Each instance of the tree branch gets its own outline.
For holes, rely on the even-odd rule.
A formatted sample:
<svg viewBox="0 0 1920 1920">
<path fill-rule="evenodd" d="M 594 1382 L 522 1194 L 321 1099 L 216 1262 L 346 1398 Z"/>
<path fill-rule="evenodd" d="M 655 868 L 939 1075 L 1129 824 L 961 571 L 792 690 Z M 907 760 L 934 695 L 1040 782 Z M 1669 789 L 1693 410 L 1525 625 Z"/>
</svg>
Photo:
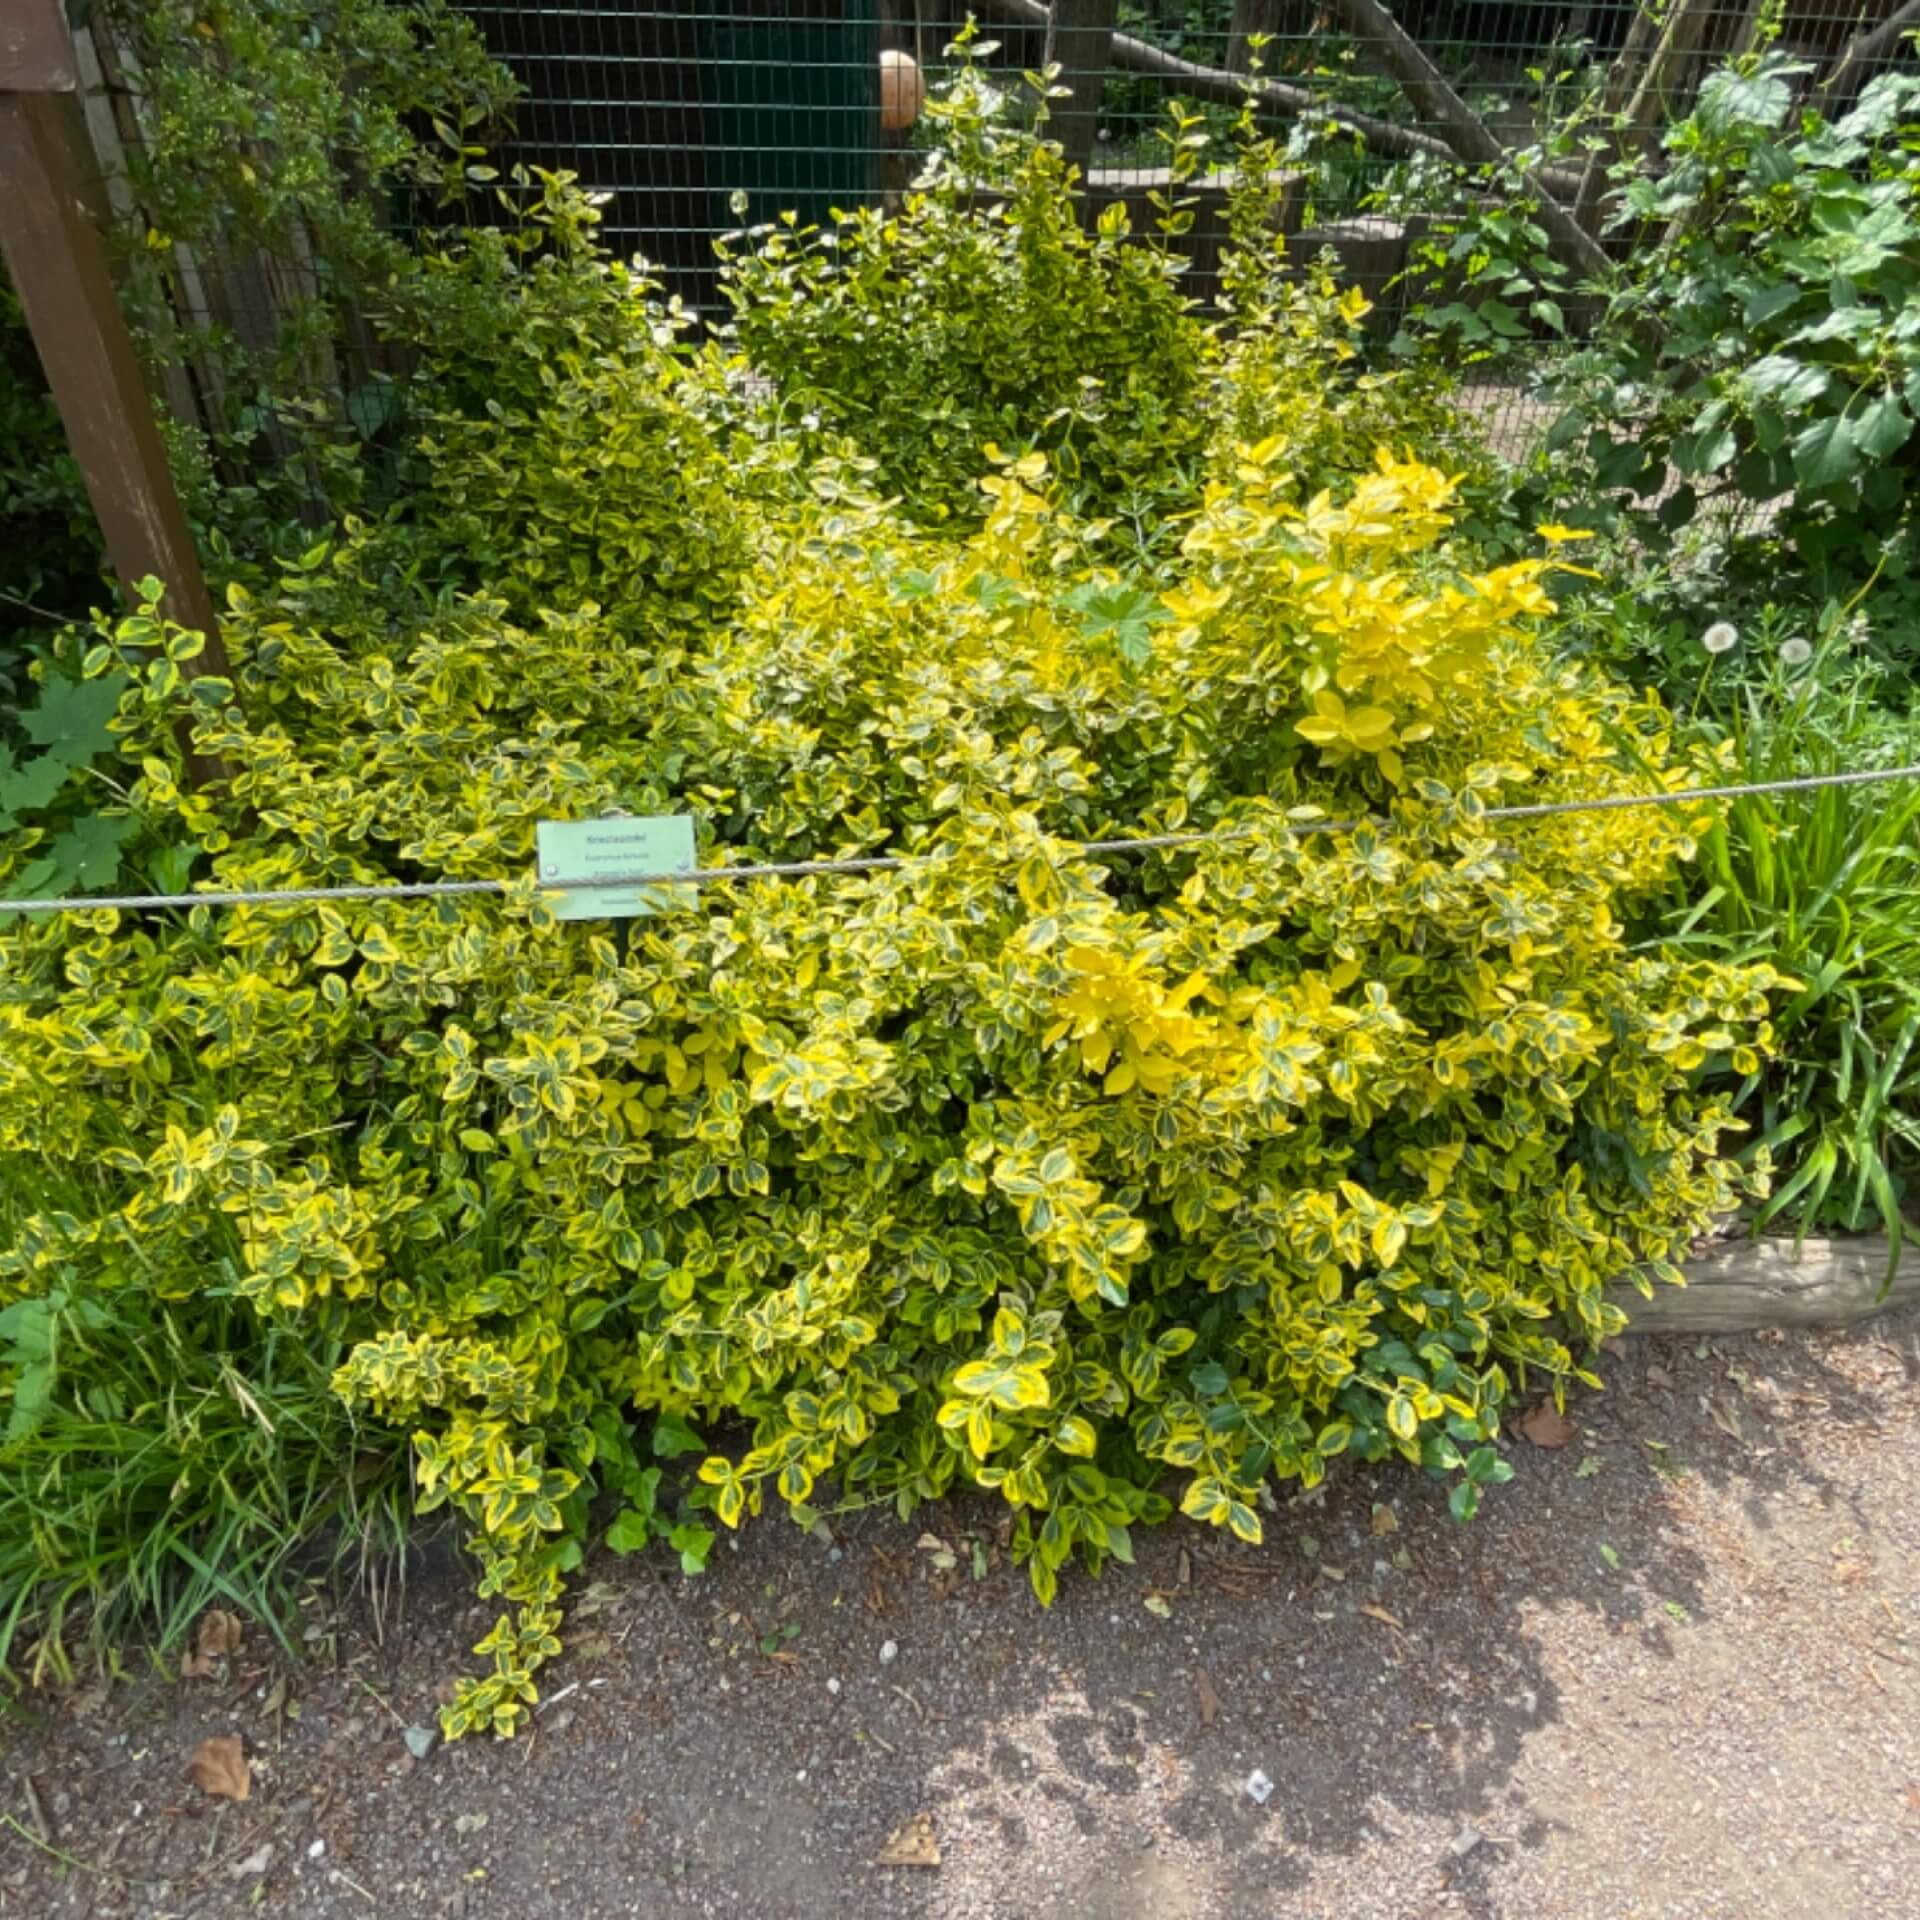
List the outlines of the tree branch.
<svg viewBox="0 0 1920 1920">
<path fill-rule="evenodd" d="M 1402 29 L 1379 0 L 1332 0 L 1333 11 L 1346 29 L 1374 49 L 1419 114 L 1443 127 L 1451 152 L 1471 163 L 1502 167 L 1513 163 L 1510 153 L 1452 87 L 1428 55 Z M 1539 217 L 1554 250 L 1567 264 L 1596 277 L 1607 276 L 1613 266 L 1604 248 L 1566 211 L 1537 172 L 1521 167 L 1520 177 L 1539 202 Z"/>
<path fill-rule="evenodd" d="M 1264 78 L 1252 82 L 1248 76 L 1194 63 L 1117 31 L 1111 37 L 1111 58 L 1115 67 L 1160 79 L 1194 96 L 1238 108 L 1251 90 L 1256 103 L 1274 113 L 1294 118 L 1319 114 L 1364 137 L 1374 149 L 1397 159 L 1420 157 L 1452 159 L 1456 152 L 1446 142 L 1325 100 L 1307 90 Z M 1050 25 L 1050 9 L 1038 0 L 985 0 L 985 10 L 1011 21 L 1040 26 Z"/>
<path fill-rule="evenodd" d="M 1854 71 L 1889 55 L 1902 34 L 1920 25 L 1920 0 L 1907 0 L 1880 25 L 1855 37 L 1843 51 L 1827 78 L 1818 83 L 1822 92 L 1840 92 L 1843 84 Z"/>
<path fill-rule="evenodd" d="M 1666 102 L 1663 89 L 1670 67 L 1684 67 L 1698 45 L 1717 0 L 1681 0 L 1674 9 L 1626 111 L 1628 136 L 1646 153 L 1661 111 Z"/>
<path fill-rule="evenodd" d="M 1607 164 L 1619 153 L 1615 122 L 1627 103 L 1637 60 L 1655 32 L 1655 19 L 1650 5 L 1644 3 L 1637 9 L 1624 44 L 1609 71 L 1600 108 L 1604 143 L 1590 153 L 1574 197 L 1572 215 L 1583 230 L 1593 233 L 1604 187 Z"/>
</svg>

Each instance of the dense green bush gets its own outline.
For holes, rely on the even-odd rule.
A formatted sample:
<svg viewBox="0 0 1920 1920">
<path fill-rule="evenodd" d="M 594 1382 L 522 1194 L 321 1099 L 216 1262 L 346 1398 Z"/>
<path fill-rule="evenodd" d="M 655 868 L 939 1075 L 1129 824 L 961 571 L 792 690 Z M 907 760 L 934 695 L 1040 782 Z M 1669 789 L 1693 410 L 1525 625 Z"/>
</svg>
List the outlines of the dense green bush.
<svg viewBox="0 0 1920 1920">
<path fill-rule="evenodd" d="M 125 210 L 109 233 L 127 320 L 149 364 L 194 365 L 207 423 L 165 422 L 179 484 L 216 568 L 243 571 L 275 546 L 307 544 L 316 521 L 411 488 L 414 470 L 391 456 L 409 437 L 407 368 L 442 316 L 421 304 L 439 292 L 414 242 L 416 229 L 499 211 L 482 141 L 497 131 L 515 90 L 468 23 L 440 0 L 96 0 L 87 17 L 108 29 L 136 83 L 124 100 L 140 135 L 126 146 Z M 0 280 L 0 694 L 51 629 L 102 601 L 100 538 L 15 298 Z M 233 314 L 218 322 L 180 284 L 180 251 L 195 259 Z M 262 258 L 276 263 L 271 313 L 264 279 L 246 277 Z M 539 193 L 506 187 L 515 215 Z"/>
<path fill-rule="evenodd" d="M 1601 488 L 1655 495 L 1671 461 L 1682 485 L 1660 508 L 1666 525 L 1683 524 L 1700 499 L 1726 493 L 1756 503 L 1787 497 L 1782 532 L 1814 568 L 1855 569 L 1865 555 L 1893 552 L 1908 566 L 1907 486 L 1920 452 L 1913 419 L 1920 402 L 1920 356 L 1910 315 L 1920 284 L 1920 173 L 1914 157 L 1920 75 L 1883 74 L 1836 124 L 1794 104 L 1793 80 L 1807 69 L 1775 55 L 1711 75 L 1693 112 L 1667 133 L 1668 169 L 1656 179 L 1636 179 L 1622 197 L 1617 224 L 1658 239 L 1636 253 L 1636 269 L 1613 294 L 1594 345 L 1566 368 L 1567 406 L 1552 432 L 1555 443 L 1584 443 Z"/>
<path fill-rule="evenodd" d="M 1518 190 L 1462 205 L 1458 179 L 1447 178 L 1416 268 L 1412 317 L 1398 344 L 1405 352 L 1485 360 L 1537 392 L 1550 414 L 1536 487 L 1590 524 L 1618 525 L 1642 552 L 1684 543 L 1733 549 L 1732 584 L 1777 598 L 1783 569 L 1807 576 L 1811 605 L 1876 575 L 1881 606 L 1899 605 L 1909 629 L 1917 582 L 1909 483 L 1920 464 L 1920 345 L 1911 321 L 1920 275 L 1920 75 L 1901 70 L 1877 76 L 1843 114 L 1825 118 L 1803 62 L 1766 50 L 1717 67 L 1654 147 L 1637 131 L 1592 123 L 1590 102 L 1543 140 L 1548 149 L 1577 155 L 1590 140 L 1616 143 L 1604 224 L 1616 261 L 1604 280 L 1583 279 L 1555 261 L 1527 196 Z"/>
<path fill-rule="evenodd" d="M 424 1503 L 455 1499 L 506 1613 L 448 1724 L 512 1728 L 555 1641 L 558 1593 L 598 1486 L 626 1497 L 631 1544 L 654 1496 L 617 1419 L 622 1408 L 748 1429 L 701 1468 L 703 1502 L 729 1525 L 767 1498 L 921 1501 L 962 1482 L 996 1488 L 1019 1510 L 1014 1543 L 1044 1598 L 1068 1557 L 1126 1556 L 1129 1525 L 1165 1513 L 1164 1473 L 1189 1514 L 1256 1538 L 1263 1486 L 1394 1453 L 1460 1478 L 1460 1511 L 1503 1469 L 1489 1443 L 1522 1382 L 1563 1386 L 1620 1316 L 1601 1288 L 1624 1270 L 1656 1273 L 1731 1193 L 1720 1104 L 1690 1091 L 1701 1064 L 1752 1065 L 1773 974 L 1629 954 L 1621 912 L 1667 879 L 1691 829 L 1679 814 L 1487 828 L 1489 802 L 1635 786 L 1669 756 L 1657 711 L 1542 657 L 1543 561 L 1464 576 L 1444 545 L 1451 489 L 1435 471 L 1387 461 L 1344 502 L 1301 497 L 1275 441 L 1212 486 L 1173 589 L 1155 592 L 1088 566 L 1085 528 L 1049 507 L 1037 457 L 1002 475 L 978 537 L 937 543 L 843 496 L 760 527 L 735 626 L 666 655 L 584 609 L 524 630 L 494 600 L 456 602 L 419 628 L 312 626 L 312 577 L 354 566 L 352 543 L 229 615 L 236 682 L 177 682 L 192 639 L 131 617 L 90 661 L 135 676 L 124 712 L 130 814 L 163 846 L 198 846 L 222 886 L 527 873 L 536 820 L 689 809 L 709 861 L 889 848 L 918 858 L 897 874 L 718 886 L 656 917 L 606 926 L 553 923 L 530 888 L 504 902 L 262 907 L 129 922 L 106 912 L 21 927 L 0 943 L 0 1180 L 28 1192 L 49 1167 L 89 1169 L 88 1201 L 22 1224 L 7 1259 L 12 1294 L 71 1284 L 230 1288 L 271 1322 L 350 1349 L 341 1394 L 413 1438 Z M 1232 835 L 1176 855 L 1094 861 L 1070 844 L 1087 835 L 1232 825 Z M 185 791 L 171 722 L 182 710 L 237 771 L 230 793 Z M 1353 835 L 1300 836 L 1314 813 L 1379 817 Z"/>
<path fill-rule="evenodd" d="M 432 415 L 416 497 L 229 587 L 231 679 L 184 676 L 201 643 L 143 610 L 63 642 L 51 673 L 124 688 L 102 782 L 132 860 L 172 881 L 250 890 L 468 877 L 514 883 L 504 897 L 240 906 L 129 918 L 105 909 L 0 925 L 0 1311 L 93 1334 L 196 1305 L 338 1365 L 335 1391 L 367 1432 L 408 1437 L 422 1507 L 456 1506 L 502 1614 L 446 1724 L 513 1730 L 558 1642 L 561 1592 L 608 1496 L 617 1548 L 665 1533 L 687 1564 L 766 1501 L 916 1504 L 962 1484 L 997 1490 L 1015 1510 L 1013 1546 L 1043 1601 L 1071 1558 L 1100 1568 L 1171 1507 L 1253 1540 L 1276 1481 L 1314 1484 L 1337 1458 L 1401 1458 L 1453 1479 L 1461 1517 L 1506 1470 L 1494 1445 L 1517 1392 L 1564 1388 L 1622 1317 L 1608 1283 L 1674 1277 L 1674 1254 L 1736 1191 L 1725 1104 L 1697 1075 L 1758 1070 L 1774 970 L 1631 950 L 1626 931 L 1692 852 L 1698 809 L 1499 824 L 1489 806 L 1687 780 L 1659 705 L 1552 657 L 1541 636 L 1557 547 L 1487 571 L 1453 539 L 1454 482 L 1390 450 L 1343 478 L 1383 389 L 1354 383 L 1313 407 L 1331 300 L 1282 293 L 1266 259 L 1234 267 L 1235 340 L 1198 336 L 1209 385 L 1184 522 L 1146 564 L 1064 503 L 1085 495 L 1032 446 L 979 452 L 981 509 L 957 532 L 885 502 L 884 450 L 789 425 L 793 410 L 572 244 L 573 201 L 549 185 L 550 251 L 485 239 L 424 265 L 420 309 L 444 315 L 412 405 Z M 706 865 L 888 852 L 898 870 L 712 883 L 626 922 L 557 922 L 530 878 L 537 823 L 690 813 Z M 0 1363 L 23 1434 L 0 1452 L 0 1499 L 27 1499 L 77 1432 L 35 1414 L 37 1349 Z M 1037 231 L 1068 231 L 1059 175 L 1027 161 Z M 677 1507 L 627 1422 L 639 1412 L 653 1458 L 706 1454 Z M 1200 844 L 1100 858 L 1081 841 L 1190 831 Z M 184 784 L 182 727 L 232 779 Z M 38 840 L 0 843 L 0 886 L 19 881 Z M 1261 230 L 1254 164 L 1242 232 Z"/>
<path fill-rule="evenodd" d="M 840 216 L 825 232 L 780 219 L 731 240 L 725 285 L 745 366 L 774 384 L 785 427 L 818 443 L 842 438 L 874 462 L 879 485 L 925 525 L 978 521 L 985 448 L 1044 453 L 1068 505 L 1085 520 L 1110 521 L 1135 550 L 1168 554 L 1207 477 L 1208 451 L 1285 428 L 1295 464 L 1325 477 L 1366 470 L 1380 444 L 1452 447 L 1458 431 L 1434 381 L 1418 370 L 1366 374 L 1356 351 L 1365 299 L 1339 290 L 1316 268 L 1290 280 L 1271 230 L 1277 149 L 1243 115 L 1234 146 L 1239 185 L 1224 305 L 1236 328 L 1209 324 L 1182 290 L 1193 202 L 1183 193 L 1211 143 L 1197 116 L 1174 108 L 1163 136 L 1171 186 L 1152 195 L 1156 232 L 1138 235 L 1118 202 L 1087 233 L 1058 149 L 1012 126 L 979 70 L 967 60 L 926 110 L 939 139 L 920 180 L 896 213 L 872 207 Z"/>
</svg>

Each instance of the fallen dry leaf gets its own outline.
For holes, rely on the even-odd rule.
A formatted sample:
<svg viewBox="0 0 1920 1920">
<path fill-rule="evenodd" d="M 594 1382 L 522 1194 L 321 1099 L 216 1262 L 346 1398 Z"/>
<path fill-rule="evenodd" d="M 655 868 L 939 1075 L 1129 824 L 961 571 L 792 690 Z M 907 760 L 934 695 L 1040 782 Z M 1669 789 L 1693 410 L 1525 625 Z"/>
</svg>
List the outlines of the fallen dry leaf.
<svg viewBox="0 0 1920 1920">
<path fill-rule="evenodd" d="M 1403 1623 L 1384 1608 L 1371 1604 L 1361 1604 L 1358 1609 L 1360 1613 L 1398 1631 L 1404 1631 Z"/>
<path fill-rule="evenodd" d="M 936 1841 L 933 1816 L 930 1812 L 920 1812 L 896 1827 L 876 1858 L 875 1864 L 884 1867 L 932 1868 L 941 1865 L 941 1855 Z"/>
<path fill-rule="evenodd" d="M 1196 1690 L 1199 1714 L 1203 1728 L 1211 1726 L 1220 1712 L 1221 1702 L 1205 1670 L 1196 1670 Z"/>
<path fill-rule="evenodd" d="M 1376 1537 L 1387 1536 L 1398 1530 L 1397 1512 L 1389 1503 L 1375 1502 L 1372 1507 L 1371 1518 L 1371 1531 Z"/>
<path fill-rule="evenodd" d="M 1707 1401 L 1707 1411 L 1714 1424 L 1735 1441 L 1744 1441 L 1744 1434 L 1736 1411 L 1717 1396 L 1710 1396 Z"/>
<path fill-rule="evenodd" d="M 183 1678 L 205 1677 L 214 1671 L 217 1663 L 238 1652 L 242 1642 L 243 1630 L 241 1621 L 230 1612 L 215 1608 L 202 1615 L 197 1626 L 194 1649 L 182 1660 L 181 1673 Z"/>
<path fill-rule="evenodd" d="M 226 1871 L 230 1878 L 238 1879 L 262 1877 L 270 1868 L 275 1849 L 272 1843 L 267 1843 L 248 1856 L 229 1865 Z"/>
<path fill-rule="evenodd" d="M 1151 1593 L 1142 1601 L 1146 1609 L 1157 1617 L 1163 1619 L 1171 1618 L 1172 1609 L 1167 1599 L 1159 1593 Z"/>
<path fill-rule="evenodd" d="M 242 1623 L 235 1614 L 219 1609 L 209 1609 L 199 1620 L 196 1638 L 197 1649 L 202 1655 L 216 1657 L 229 1656 L 239 1651 L 243 1635 Z"/>
<path fill-rule="evenodd" d="M 1569 1444 L 1575 1433 L 1574 1425 L 1549 1401 L 1543 1401 L 1530 1410 L 1519 1422 L 1519 1431 L 1532 1445 L 1549 1449 L 1559 1449 Z"/>
<path fill-rule="evenodd" d="M 192 1781 L 207 1794 L 244 1803 L 250 1796 L 250 1768 L 239 1736 L 213 1736 L 199 1743 L 191 1757 L 189 1770 Z"/>
<path fill-rule="evenodd" d="M 585 1621 L 613 1606 L 620 1599 L 620 1590 L 609 1582 L 595 1580 L 578 1599 L 570 1602 L 568 1612 L 573 1621 Z"/>
</svg>

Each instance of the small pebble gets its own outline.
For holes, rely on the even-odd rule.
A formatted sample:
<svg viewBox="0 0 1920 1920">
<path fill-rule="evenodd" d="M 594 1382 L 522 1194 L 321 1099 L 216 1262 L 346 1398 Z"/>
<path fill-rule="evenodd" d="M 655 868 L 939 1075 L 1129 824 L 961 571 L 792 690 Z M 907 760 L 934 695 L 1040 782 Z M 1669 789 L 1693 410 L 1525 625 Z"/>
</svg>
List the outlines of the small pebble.
<svg viewBox="0 0 1920 1920">
<path fill-rule="evenodd" d="M 1457 1834 L 1450 1843 L 1450 1852 L 1457 1858 L 1465 1858 L 1483 1843 L 1484 1837 L 1475 1827 L 1468 1825 Z"/>
<path fill-rule="evenodd" d="M 315 1860 L 322 1858 L 326 1851 L 326 1841 L 321 1838 L 313 1841 L 308 1849 L 308 1857 Z"/>
<path fill-rule="evenodd" d="M 1249 1797 L 1258 1805 L 1264 1805 L 1274 1791 L 1274 1782 L 1261 1770 L 1257 1768 L 1249 1776 L 1244 1786 Z"/>
<path fill-rule="evenodd" d="M 837 1678 L 829 1678 L 826 1683 L 826 1688 L 830 1695 L 837 1696 L 841 1690 L 841 1681 Z"/>
<path fill-rule="evenodd" d="M 897 1658 L 899 1650 L 897 1642 L 891 1639 L 882 1644 L 879 1653 L 879 1659 L 882 1665 L 890 1664 Z"/>
</svg>

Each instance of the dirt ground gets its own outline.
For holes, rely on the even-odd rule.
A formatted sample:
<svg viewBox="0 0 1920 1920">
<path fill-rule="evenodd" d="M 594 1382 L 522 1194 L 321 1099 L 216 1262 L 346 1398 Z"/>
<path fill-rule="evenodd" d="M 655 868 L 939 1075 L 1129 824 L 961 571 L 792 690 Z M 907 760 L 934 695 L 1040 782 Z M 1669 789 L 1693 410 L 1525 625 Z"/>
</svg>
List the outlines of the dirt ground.
<svg viewBox="0 0 1920 1920">
<path fill-rule="evenodd" d="M 1557 1448 L 1512 1438 L 1516 1476 L 1465 1529 L 1418 1475 L 1358 1473 L 1268 1516 L 1266 1546 L 1251 1552 L 1182 1524 L 1142 1540 L 1139 1565 L 1069 1582 L 1044 1616 L 996 1547 L 991 1506 L 846 1520 L 830 1542 L 766 1518 L 694 1583 L 653 1555 L 594 1565 L 532 1735 L 409 1752 L 485 1617 L 456 1567 L 415 1574 L 399 1615 L 315 1599 L 312 1658 L 288 1664 L 255 1631 L 215 1674 L 35 1700 L 47 1724 L 5 1735 L 0 1920 L 265 1915 L 524 1920 L 871 1914 L 1021 1920 L 1236 1920 L 1267 1916 L 1593 1920 L 1920 1915 L 1920 1320 L 1906 1313 L 1839 1334 L 1628 1342 Z M 186 1777 L 199 1742 L 238 1735 L 252 1772 L 245 1803 L 213 1799 Z M 938 1865 L 876 1865 L 891 1839 L 924 1858 L 929 1833 Z"/>
</svg>

